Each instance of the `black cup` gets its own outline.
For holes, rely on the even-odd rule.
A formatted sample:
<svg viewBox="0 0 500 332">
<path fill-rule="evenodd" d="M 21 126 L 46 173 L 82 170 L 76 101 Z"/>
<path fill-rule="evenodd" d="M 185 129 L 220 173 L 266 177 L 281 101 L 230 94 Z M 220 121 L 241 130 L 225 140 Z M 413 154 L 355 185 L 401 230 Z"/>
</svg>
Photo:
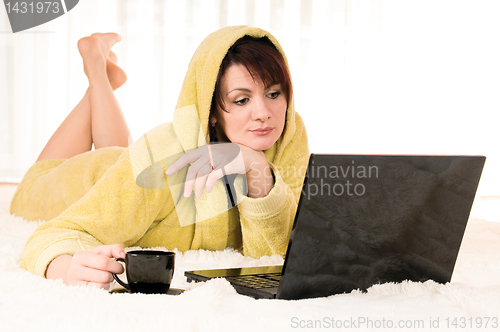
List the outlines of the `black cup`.
<svg viewBox="0 0 500 332">
<path fill-rule="evenodd" d="M 121 258 L 115 260 L 124 262 L 128 284 L 121 281 L 116 274 L 112 274 L 115 280 L 121 285 L 133 293 L 143 293 L 147 294 L 162 293 L 167 293 L 173 277 L 175 261 L 175 253 L 162 251 L 137 250 L 128 252 L 127 251 L 125 259 Z"/>
</svg>

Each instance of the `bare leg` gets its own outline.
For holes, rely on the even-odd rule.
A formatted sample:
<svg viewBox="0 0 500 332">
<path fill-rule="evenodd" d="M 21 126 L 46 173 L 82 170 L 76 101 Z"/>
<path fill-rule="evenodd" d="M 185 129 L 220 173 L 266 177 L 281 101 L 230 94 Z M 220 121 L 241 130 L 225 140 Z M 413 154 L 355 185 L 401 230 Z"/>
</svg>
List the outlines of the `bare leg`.
<svg viewBox="0 0 500 332">
<path fill-rule="evenodd" d="M 125 83 L 126 75 L 116 64 L 116 55 L 109 50 L 121 38 L 116 34 L 94 34 L 89 37 L 82 38 L 78 44 L 79 50 L 84 62 L 84 70 L 89 80 L 89 86 L 83 98 L 63 122 L 53 135 L 41 153 L 37 160 L 70 158 L 77 155 L 92 150 L 92 143 L 96 149 L 109 146 L 128 146 L 130 132 L 113 91 Z"/>
</svg>

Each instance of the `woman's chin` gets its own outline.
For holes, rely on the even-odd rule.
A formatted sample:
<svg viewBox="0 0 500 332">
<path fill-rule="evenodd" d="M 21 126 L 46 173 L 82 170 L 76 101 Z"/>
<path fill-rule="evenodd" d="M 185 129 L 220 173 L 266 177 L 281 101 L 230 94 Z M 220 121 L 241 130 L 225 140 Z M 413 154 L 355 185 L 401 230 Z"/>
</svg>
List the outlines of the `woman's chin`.
<svg viewBox="0 0 500 332">
<path fill-rule="evenodd" d="M 243 140 L 239 140 L 231 141 L 234 143 L 243 145 L 257 151 L 262 151 L 270 149 L 275 143 L 278 140 L 273 137 L 261 138 L 257 138 L 253 137 L 250 139 Z"/>
<path fill-rule="evenodd" d="M 250 144 L 248 146 L 253 149 L 258 151 L 262 151 L 270 149 L 274 144 L 276 142 L 272 141 L 274 142 L 253 142 Z"/>
</svg>

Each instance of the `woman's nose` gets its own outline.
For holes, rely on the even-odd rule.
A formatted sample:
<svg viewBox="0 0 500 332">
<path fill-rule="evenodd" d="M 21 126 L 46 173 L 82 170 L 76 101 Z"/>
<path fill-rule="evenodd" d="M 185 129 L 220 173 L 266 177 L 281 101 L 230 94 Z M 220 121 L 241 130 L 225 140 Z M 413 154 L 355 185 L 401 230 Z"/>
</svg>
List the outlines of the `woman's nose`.
<svg viewBox="0 0 500 332">
<path fill-rule="evenodd" d="M 254 106 L 255 106 L 252 110 L 252 120 L 257 121 L 257 120 L 264 121 L 268 119 L 270 117 L 271 113 L 270 106 L 269 106 L 264 98 L 257 98 L 255 101 Z"/>
</svg>

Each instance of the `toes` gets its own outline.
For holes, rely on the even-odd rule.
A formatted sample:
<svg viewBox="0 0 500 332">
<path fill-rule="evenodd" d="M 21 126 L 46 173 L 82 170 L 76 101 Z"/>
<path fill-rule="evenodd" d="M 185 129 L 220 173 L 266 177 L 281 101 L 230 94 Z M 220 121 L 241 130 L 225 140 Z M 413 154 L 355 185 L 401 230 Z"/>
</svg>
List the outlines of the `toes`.
<svg viewBox="0 0 500 332">
<path fill-rule="evenodd" d="M 95 33 L 91 35 L 91 37 L 95 37 L 100 39 L 104 41 L 108 46 L 110 49 L 112 46 L 113 45 L 121 40 L 121 36 L 116 33 Z"/>
<path fill-rule="evenodd" d="M 82 56 L 93 54 L 100 54 L 114 63 L 116 63 L 117 59 L 116 55 L 112 52 L 110 50 L 115 43 L 121 40 L 121 38 L 118 34 L 114 33 L 95 33 L 90 36 L 82 38 L 78 42 L 78 48 Z"/>
<path fill-rule="evenodd" d="M 94 37 L 104 38 L 107 39 L 116 40 L 115 42 L 119 41 L 121 40 L 121 36 L 119 34 L 115 33 L 94 33 L 90 35 Z"/>
</svg>

